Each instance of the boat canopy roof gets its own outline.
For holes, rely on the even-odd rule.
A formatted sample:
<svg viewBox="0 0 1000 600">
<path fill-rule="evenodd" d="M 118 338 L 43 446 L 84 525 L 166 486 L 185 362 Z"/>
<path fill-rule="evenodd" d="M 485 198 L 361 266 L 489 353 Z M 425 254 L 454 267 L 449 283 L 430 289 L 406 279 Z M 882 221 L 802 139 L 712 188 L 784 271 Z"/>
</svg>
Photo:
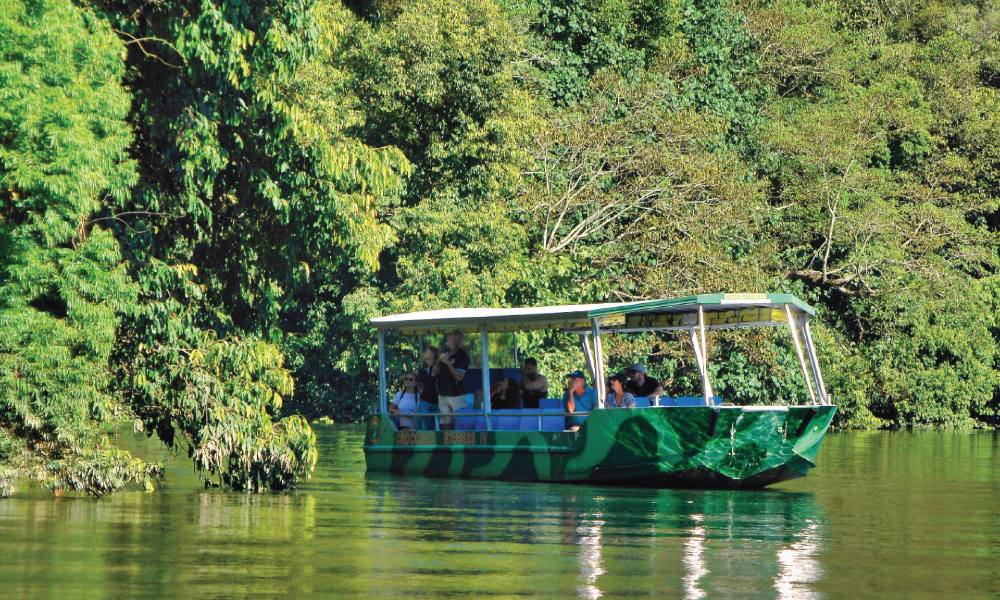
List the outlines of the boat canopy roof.
<svg viewBox="0 0 1000 600">
<path fill-rule="evenodd" d="M 717 293 L 696 295 L 672 299 L 662 299 L 632 302 L 513 308 L 456 308 L 397 314 L 375 318 L 370 321 L 376 328 L 409 334 L 438 333 L 453 331 L 474 332 L 484 327 L 491 332 L 549 329 L 585 332 L 590 331 L 592 319 L 598 319 L 603 330 L 628 332 L 689 329 L 697 325 L 699 308 L 704 312 L 706 328 L 715 329 L 781 325 L 787 322 L 786 310 L 807 319 L 814 314 L 814 309 L 793 295 L 781 293 L 756 293 L 744 294 Z"/>
</svg>

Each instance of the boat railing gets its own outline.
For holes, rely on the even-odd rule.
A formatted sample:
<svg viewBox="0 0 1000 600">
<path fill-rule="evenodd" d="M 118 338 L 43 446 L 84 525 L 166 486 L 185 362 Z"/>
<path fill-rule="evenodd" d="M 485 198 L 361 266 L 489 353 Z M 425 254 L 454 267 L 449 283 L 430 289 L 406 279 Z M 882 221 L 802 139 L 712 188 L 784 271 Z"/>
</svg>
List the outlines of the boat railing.
<svg viewBox="0 0 1000 600">
<path fill-rule="evenodd" d="M 421 426 L 414 429 L 418 431 L 444 431 L 441 427 L 441 417 L 447 417 L 453 420 L 461 418 L 484 418 L 485 430 L 490 431 L 498 430 L 493 426 L 496 419 L 505 419 L 527 417 L 536 417 L 536 427 L 533 431 L 542 431 L 542 418 L 564 418 L 568 417 L 583 418 L 591 416 L 591 411 L 572 412 L 555 409 L 500 409 L 490 412 L 465 409 L 460 412 L 449 413 L 435 412 L 390 413 L 394 419 L 403 418 L 424 419 L 433 417 L 433 429 Z M 722 403 L 710 406 L 716 411 L 726 409 L 737 409 L 747 412 L 785 412 L 789 411 L 789 406 L 777 405 L 756 406 L 752 405 L 736 405 L 729 403 Z M 639 406 L 631 410 L 643 410 L 651 408 L 684 408 L 684 406 L 673 406 L 658 404 L 647 406 Z M 453 430 L 463 431 L 467 429 L 448 429 Z"/>
<path fill-rule="evenodd" d="M 488 413 L 484 411 L 471 412 L 467 411 L 451 413 L 431 412 L 396 413 L 391 415 L 396 418 L 423 418 L 434 417 L 434 431 L 441 431 L 440 422 L 440 417 L 447 417 L 453 420 L 460 418 L 476 418 L 481 417 L 485 418 L 486 430 L 494 431 L 492 420 L 497 418 L 526 417 L 537 417 L 537 432 L 542 430 L 542 417 L 586 417 L 590 415 L 589 411 L 572 412 L 560 411 L 556 409 L 544 410 L 518 409 L 497 409 L 501 410 L 512 410 L 518 412 L 504 413 L 495 411 Z M 418 431 L 428 431 L 429 429 L 417 427 Z"/>
</svg>

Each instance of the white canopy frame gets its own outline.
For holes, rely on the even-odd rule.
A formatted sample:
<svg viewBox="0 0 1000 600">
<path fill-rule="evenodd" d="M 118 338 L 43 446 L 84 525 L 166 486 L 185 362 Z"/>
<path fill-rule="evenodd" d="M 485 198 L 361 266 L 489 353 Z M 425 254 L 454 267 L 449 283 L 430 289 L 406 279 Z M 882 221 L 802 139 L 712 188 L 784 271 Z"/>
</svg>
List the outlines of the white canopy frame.
<svg viewBox="0 0 1000 600">
<path fill-rule="evenodd" d="M 560 330 L 578 334 L 588 371 L 594 382 L 598 408 L 603 408 L 607 392 L 602 333 L 629 333 L 667 331 L 685 331 L 689 333 L 702 384 L 705 405 L 711 405 L 714 392 L 709 372 L 707 334 L 708 330 L 787 325 L 811 402 L 829 405 L 830 399 L 825 387 L 809 324 L 813 309 L 789 294 L 704 294 L 673 300 L 669 300 L 506 309 L 451 309 L 392 315 L 371 320 L 378 332 L 379 392 L 380 411 L 388 412 L 386 351 L 386 330 L 418 334 L 455 331 L 476 332 L 480 334 L 483 406 L 488 430 L 492 430 L 488 338 L 489 332 L 512 332 L 514 339 L 515 364 L 521 366 L 516 331 L 538 329 Z"/>
<path fill-rule="evenodd" d="M 581 333 L 580 338 L 581 348 L 583 352 L 587 369 L 593 380 L 596 381 L 597 378 L 594 359 L 594 352 L 591 346 L 590 333 Z"/>
<path fill-rule="evenodd" d="M 704 331 L 701 331 L 697 328 L 692 327 L 690 330 L 691 341 L 703 389 L 703 398 L 706 406 L 711 405 L 711 398 L 714 397 L 714 391 L 710 380 L 706 355 L 707 344 L 704 339 Z"/>
<path fill-rule="evenodd" d="M 818 355 L 813 342 L 811 334 L 809 320 L 803 317 L 800 329 L 803 333 L 806 344 L 806 348 L 813 374 L 817 395 L 824 406 L 832 404 L 826 389 L 818 359 Z"/>
<path fill-rule="evenodd" d="M 812 402 L 816 403 L 816 393 L 813 387 L 811 377 L 807 368 L 802 345 L 800 341 L 798 327 L 796 323 L 797 319 L 791 312 L 790 308 L 786 305 L 785 309 L 788 327 L 790 332 L 795 350 L 802 372 L 809 396 Z"/>
<path fill-rule="evenodd" d="M 592 328 L 594 351 L 594 356 L 593 360 L 594 364 L 594 386 L 597 396 L 597 406 L 603 409 L 606 395 L 603 350 L 601 343 L 601 330 L 599 317 L 592 320 Z"/>
<path fill-rule="evenodd" d="M 491 412 L 491 406 L 490 383 L 489 372 L 488 331 L 485 325 L 480 328 L 482 381 L 483 401 L 487 430 L 492 430 L 492 425 L 490 417 Z"/>
<path fill-rule="evenodd" d="M 382 329 L 378 329 L 378 352 L 379 374 L 379 391 L 380 411 L 384 413 L 388 412 L 386 369 L 387 369 L 385 354 L 385 331 Z"/>
</svg>

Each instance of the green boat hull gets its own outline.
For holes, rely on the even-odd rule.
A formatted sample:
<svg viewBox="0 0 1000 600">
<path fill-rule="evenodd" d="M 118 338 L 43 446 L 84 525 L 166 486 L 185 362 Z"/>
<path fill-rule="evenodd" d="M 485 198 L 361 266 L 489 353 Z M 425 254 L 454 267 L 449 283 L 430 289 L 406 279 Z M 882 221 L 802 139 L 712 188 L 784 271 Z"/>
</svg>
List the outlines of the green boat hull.
<svg viewBox="0 0 1000 600">
<path fill-rule="evenodd" d="M 837 408 L 829 406 L 763 407 L 709 407 L 705 406 L 594 410 L 577 432 L 497 431 L 396 431 L 387 414 L 369 416 L 364 447 L 368 471 L 412 475 L 528 481 L 594 483 L 663 487 L 759 488 L 805 475 L 815 464 L 816 454 Z"/>
</svg>

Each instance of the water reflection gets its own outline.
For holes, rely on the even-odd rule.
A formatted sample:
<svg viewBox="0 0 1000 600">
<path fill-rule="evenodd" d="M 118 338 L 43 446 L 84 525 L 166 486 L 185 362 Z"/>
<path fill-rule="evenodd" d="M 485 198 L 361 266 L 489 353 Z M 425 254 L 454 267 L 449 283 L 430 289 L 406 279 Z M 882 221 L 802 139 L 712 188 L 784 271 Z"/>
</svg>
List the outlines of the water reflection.
<svg viewBox="0 0 1000 600">
<path fill-rule="evenodd" d="M 581 584 L 577 589 L 578 597 L 590 600 L 595 600 L 603 595 L 601 591 L 596 584 L 599 577 L 605 572 L 602 566 L 601 541 L 601 534 L 604 523 L 600 518 L 596 518 L 589 524 L 583 526 L 578 529 L 578 539 L 580 574 Z"/>
<path fill-rule="evenodd" d="M 449 543 L 454 553 L 445 560 L 454 563 L 489 553 L 488 563 L 476 562 L 478 573 L 505 572 L 511 583 L 534 568 L 564 582 L 572 574 L 574 585 L 544 591 L 587 598 L 618 595 L 639 589 L 660 589 L 688 599 L 712 597 L 751 587 L 761 589 L 762 578 L 783 598 L 809 597 L 822 572 L 818 556 L 827 540 L 826 520 L 812 494 L 777 492 L 658 490 L 393 477 L 373 474 L 366 478 L 367 497 L 374 502 L 371 512 L 372 534 L 388 545 L 399 545 L 416 540 L 432 544 Z"/>
<path fill-rule="evenodd" d="M 705 518 L 699 514 L 694 514 L 691 519 L 696 525 L 689 529 L 689 535 L 684 545 L 683 563 L 685 567 L 685 573 L 683 579 L 685 593 L 684 597 L 690 600 L 695 600 L 706 597 L 706 593 L 699 587 L 699 580 L 709 573 L 704 556 L 705 550 L 706 529 L 702 524 Z"/>
<path fill-rule="evenodd" d="M 1000 495 L 1000 434 L 898 433 L 830 435 L 817 468 L 807 479 L 781 486 L 810 493 L 682 491 L 365 476 L 361 430 L 325 429 L 318 430 L 321 458 L 315 477 L 297 493 L 254 496 L 203 489 L 184 458 L 154 457 L 167 460 L 170 487 L 153 494 L 129 492 L 98 500 L 23 493 L 0 502 L 0 597 L 310 597 L 318 595 L 340 598 L 547 597 L 617 597 L 648 596 L 673 598 L 764 597 L 1000 597 L 996 540 L 1000 538 L 995 499 Z"/>
<path fill-rule="evenodd" d="M 777 560 L 779 567 L 779 572 L 776 578 L 774 587 L 778 594 L 778 598 L 787 599 L 816 598 L 820 596 L 809 586 L 819 580 L 822 573 L 820 563 L 817 558 L 822 539 L 822 532 L 818 523 L 814 522 L 807 522 L 806 526 L 799 535 L 797 540 L 780 549 L 777 554 Z"/>
</svg>

